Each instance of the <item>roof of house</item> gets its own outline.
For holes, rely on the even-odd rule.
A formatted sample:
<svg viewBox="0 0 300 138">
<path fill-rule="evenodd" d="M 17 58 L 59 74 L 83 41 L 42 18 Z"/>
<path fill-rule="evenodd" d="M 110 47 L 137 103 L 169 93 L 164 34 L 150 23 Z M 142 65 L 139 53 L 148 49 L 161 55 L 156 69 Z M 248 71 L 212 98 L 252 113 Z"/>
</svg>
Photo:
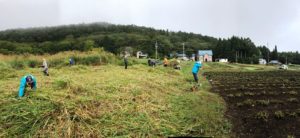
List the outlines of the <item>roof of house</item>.
<svg viewBox="0 0 300 138">
<path fill-rule="evenodd" d="M 200 56 L 204 56 L 206 54 L 210 56 L 214 55 L 213 54 L 212 50 L 199 50 L 198 53 Z"/>
<path fill-rule="evenodd" d="M 281 63 L 277 60 L 272 60 L 268 63 L 273 64 L 279 64 Z"/>
<path fill-rule="evenodd" d="M 186 57 L 186 54 L 176 54 L 177 57 Z"/>
</svg>

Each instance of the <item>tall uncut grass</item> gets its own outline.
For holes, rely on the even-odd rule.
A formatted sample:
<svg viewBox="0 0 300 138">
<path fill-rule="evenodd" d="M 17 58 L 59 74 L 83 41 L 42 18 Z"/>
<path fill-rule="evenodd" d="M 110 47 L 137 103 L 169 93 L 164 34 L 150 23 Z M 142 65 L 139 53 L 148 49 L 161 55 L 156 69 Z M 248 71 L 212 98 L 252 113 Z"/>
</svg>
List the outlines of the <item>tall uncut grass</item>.
<svg viewBox="0 0 300 138">
<path fill-rule="evenodd" d="M 34 68 L 42 65 L 42 59 L 44 58 L 48 61 L 49 67 L 60 67 L 69 65 L 69 58 L 73 58 L 75 60 L 75 64 L 88 65 L 95 65 L 116 64 L 120 64 L 123 62 L 118 57 L 111 53 L 106 52 L 102 49 L 100 48 L 96 48 L 91 51 L 86 52 L 72 51 L 62 52 L 57 54 L 51 55 L 45 54 L 47 55 L 33 55 L 29 54 L 17 55 L 0 55 L 0 59 L 1 61 L 5 61 L 10 64 L 12 68 L 17 69 L 24 69 L 25 67 L 29 67 Z"/>
</svg>

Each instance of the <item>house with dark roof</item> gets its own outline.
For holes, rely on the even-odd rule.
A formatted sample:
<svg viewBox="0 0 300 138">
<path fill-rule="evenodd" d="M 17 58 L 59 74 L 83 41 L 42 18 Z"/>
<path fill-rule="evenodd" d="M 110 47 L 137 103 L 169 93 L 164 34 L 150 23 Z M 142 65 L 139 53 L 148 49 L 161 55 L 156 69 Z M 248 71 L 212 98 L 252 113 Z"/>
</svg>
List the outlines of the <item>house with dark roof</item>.
<svg viewBox="0 0 300 138">
<path fill-rule="evenodd" d="M 199 60 L 203 62 L 212 62 L 213 60 L 212 55 L 213 57 L 213 53 L 212 50 L 199 50 L 198 53 Z"/>
</svg>

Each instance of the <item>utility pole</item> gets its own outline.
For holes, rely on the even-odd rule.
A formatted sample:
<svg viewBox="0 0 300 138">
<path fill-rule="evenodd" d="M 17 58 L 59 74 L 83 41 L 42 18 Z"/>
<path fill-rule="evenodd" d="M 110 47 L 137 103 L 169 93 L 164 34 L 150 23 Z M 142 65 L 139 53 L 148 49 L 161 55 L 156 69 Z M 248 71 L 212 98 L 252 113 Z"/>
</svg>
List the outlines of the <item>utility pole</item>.
<svg viewBox="0 0 300 138">
<path fill-rule="evenodd" d="M 267 54 L 267 63 L 269 63 L 269 51 L 268 42 L 267 44 L 267 49 L 268 47 Z"/>
<path fill-rule="evenodd" d="M 236 60 L 235 58 L 236 62 L 237 64 L 237 54 L 238 52 L 236 50 Z"/>
<path fill-rule="evenodd" d="M 156 56 L 156 61 L 158 57 L 157 56 L 157 51 L 158 45 L 156 40 L 155 46 Z"/>
<path fill-rule="evenodd" d="M 184 53 L 185 43 L 183 43 L 183 55 L 181 56 L 184 56 Z"/>
</svg>

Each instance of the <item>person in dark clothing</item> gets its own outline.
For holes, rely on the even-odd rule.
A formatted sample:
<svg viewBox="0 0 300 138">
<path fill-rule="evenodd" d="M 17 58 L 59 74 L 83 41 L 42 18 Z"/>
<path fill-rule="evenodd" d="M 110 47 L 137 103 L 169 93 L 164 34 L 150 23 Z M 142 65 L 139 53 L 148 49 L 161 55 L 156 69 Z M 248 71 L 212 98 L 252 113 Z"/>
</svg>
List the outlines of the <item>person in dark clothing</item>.
<svg viewBox="0 0 300 138">
<path fill-rule="evenodd" d="M 151 67 L 155 67 L 156 65 L 156 60 L 152 59 L 150 63 L 151 65 Z"/>
<path fill-rule="evenodd" d="M 151 59 L 149 57 L 148 62 L 148 66 L 151 66 Z"/>
<path fill-rule="evenodd" d="M 69 64 L 70 66 L 75 65 L 75 62 L 73 58 L 69 58 Z"/>
<path fill-rule="evenodd" d="M 125 69 L 127 69 L 128 63 L 127 55 L 125 55 L 124 58 Z"/>
</svg>

